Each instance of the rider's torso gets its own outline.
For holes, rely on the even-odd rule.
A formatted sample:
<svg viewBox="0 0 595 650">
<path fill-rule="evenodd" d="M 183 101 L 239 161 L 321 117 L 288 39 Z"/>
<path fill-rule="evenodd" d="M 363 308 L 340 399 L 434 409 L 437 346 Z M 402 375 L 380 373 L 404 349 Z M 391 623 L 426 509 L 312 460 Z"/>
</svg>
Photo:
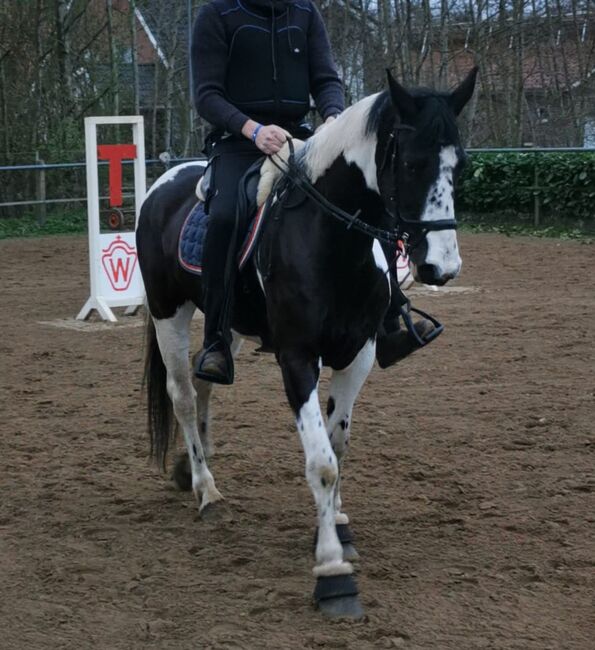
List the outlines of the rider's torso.
<svg viewBox="0 0 595 650">
<path fill-rule="evenodd" d="M 303 118 L 309 109 L 309 66 L 307 42 L 311 11 L 309 3 L 288 3 L 282 11 L 268 9 L 238 0 L 215 0 L 214 4 L 218 11 L 224 26 L 228 48 L 228 57 L 225 84 L 227 99 L 238 108 L 258 121 L 284 123 L 297 121 Z"/>
</svg>

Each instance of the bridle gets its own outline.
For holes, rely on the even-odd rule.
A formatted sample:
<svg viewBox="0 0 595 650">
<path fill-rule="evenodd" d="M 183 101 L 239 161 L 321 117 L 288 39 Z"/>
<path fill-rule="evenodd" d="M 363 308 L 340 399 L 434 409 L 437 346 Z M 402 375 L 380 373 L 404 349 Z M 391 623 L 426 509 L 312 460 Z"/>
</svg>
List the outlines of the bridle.
<svg viewBox="0 0 595 650">
<path fill-rule="evenodd" d="M 394 207 L 394 213 L 385 207 L 385 212 L 392 221 L 396 223 L 395 233 L 399 239 L 397 246 L 407 254 L 419 245 L 428 232 L 457 229 L 458 225 L 455 219 L 447 219 L 428 221 L 411 220 L 403 217 L 398 204 L 399 200 L 397 188 L 393 187 L 394 193 L 389 196 L 389 200 Z M 396 177 L 399 151 L 399 137 L 402 132 L 415 132 L 415 127 L 396 121 L 389 135 L 383 159 L 378 173 L 379 177 L 388 169 L 392 180 Z"/>
<path fill-rule="evenodd" d="M 408 254 L 421 243 L 427 233 L 458 228 L 455 218 L 431 221 L 422 221 L 406 219 L 402 216 L 398 207 L 398 196 L 392 194 L 389 198 L 394 205 L 394 213 L 385 206 L 384 210 L 391 222 L 396 222 L 396 227 L 391 229 L 380 228 L 369 224 L 360 218 L 361 209 L 352 214 L 343 210 L 330 201 L 317 190 L 296 160 L 292 138 L 288 138 L 289 156 L 287 162 L 275 154 L 281 165 L 272 156 L 268 157 L 288 182 L 297 188 L 323 211 L 344 224 L 348 230 L 354 230 L 397 248 L 398 254 Z M 389 135 L 381 166 L 378 175 L 380 176 L 388 167 L 392 178 L 394 178 L 399 155 L 399 134 L 404 131 L 415 131 L 414 127 L 400 123 L 396 123 Z"/>
<path fill-rule="evenodd" d="M 347 230 L 354 230 L 393 247 L 395 251 L 395 258 L 391 264 L 395 264 L 401 255 L 409 255 L 424 239 L 427 233 L 458 228 L 455 219 L 446 219 L 430 221 L 419 221 L 406 219 L 401 215 L 398 205 L 398 196 L 392 194 L 389 198 L 394 205 L 394 213 L 384 206 L 384 212 L 397 227 L 390 229 L 384 229 L 370 225 L 360 218 L 361 209 L 352 214 L 343 210 L 330 201 L 317 190 L 295 158 L 295 151 L 292 138 L 288 138 L 289 156 L 287 162 L 275 154 L 281 164 L 269 155 L 272 163 L 282 172 L 284 179 L 298 189 L 324 212 L 344 224 Z M 423 347 L 443 332 L 444 326 L 436 319 L 427 313 L 410 306 L 407 311 L 401 306 L 399 310 L 410 335 Z M 399 152 L 399 134 L 404 131 L 415 131 L 414 127 L 396 122 L 389 135 L 378 177 L 390 166 L 391 178 L 395 178 Z M 434 330 L 423 340 L 416 331 L 410 312 L 414 312 L 433 322 Z M 279 195 L 280 187 L 270 195 L 269 200 L 275 195 Z"/>
</svg>

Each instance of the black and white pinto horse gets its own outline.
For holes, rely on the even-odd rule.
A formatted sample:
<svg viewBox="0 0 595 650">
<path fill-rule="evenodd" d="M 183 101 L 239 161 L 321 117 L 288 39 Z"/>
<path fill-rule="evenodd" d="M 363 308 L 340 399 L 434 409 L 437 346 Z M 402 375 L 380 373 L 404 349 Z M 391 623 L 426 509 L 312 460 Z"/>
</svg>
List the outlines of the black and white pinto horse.
<svg viewBox="0 0 595 650">
<path fill-rule="evenodd" d="M 353 548 L 340 493 L 340 468 L 349 443 L 353 404 L 374 363 L 376 335 L 391 298 L 387 259 L 378 240 L 360 228 L 347 228 L 323 205 L 286 180 L 274 194 L 255 254 L 235 283 L 232 354 L 237 352 L 243 338 L 259 339 L 276 354 L 305 455 L 305 475 L 315 499 L 318 517 L 314 574 L 317 578 L 315 601 L 328 615 L 362 615 L 351 565 L 343 550 Z M 441 93 L 424 89 L 406 90 L 389 76 L 389 90 L 362 99 L 311 138 L 296 156 L 299 169 L 319 194 L 344 213 L 358 214 L 357 223 L 376 227 L 379 232 L 396 233 L 408 241 L 415 279 L 439 286 L 458 275 L 461 265 L 454 222 L 453 183 L 464 158 L 455 119 L 474 92 L 476 69 L 452 93 Z M 185 218 L 196 202 L 195 187 L 204 166 L 192 163 L 170 170 L 153 185 L 142 207 L 137 234 L 138 253 L 151 316 L 147 330 L 147 379 L 150 438 L 153 456 L 163 464 L 173 430 L 173 414 L 184 434 L 191 475 L 185 477 L 196 495 L 202 515 L 220 506 L 221 496 L 207 462 L 212 452 L 209 415 L 210 383 L 192 379 L 190 363 L 190 326 L 194 311 L 202 306 L 201 278 L 184 270 L 178 262 L 178 237 Z M 318 384 L 321 367 L 328 366 L 333 370 L 325 419 L 319 401 Z"/>
</svg>

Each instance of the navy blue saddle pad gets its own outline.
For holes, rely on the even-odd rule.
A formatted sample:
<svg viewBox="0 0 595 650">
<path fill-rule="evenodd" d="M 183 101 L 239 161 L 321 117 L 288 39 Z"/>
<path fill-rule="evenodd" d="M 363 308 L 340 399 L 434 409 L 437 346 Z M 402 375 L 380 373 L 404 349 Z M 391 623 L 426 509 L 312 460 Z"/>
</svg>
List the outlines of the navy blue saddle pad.
<svg viewBox="0 0 595 650">
<path fill-rule="evenodd" d="M 186 218 L 180 233 L 178 248 L 178 257 L 181 265 L 185 270 L 198 275 L 202 275 L 202 265 L 205 237 L 209 218 L 204 209 L 204 203 L 199 201 L 190 212 Z M 252 219 L 238 256 L 238 268 L 243 268 L 254 250 L 264 220 L 265 204 L 256 213 Z"/>
</svg>

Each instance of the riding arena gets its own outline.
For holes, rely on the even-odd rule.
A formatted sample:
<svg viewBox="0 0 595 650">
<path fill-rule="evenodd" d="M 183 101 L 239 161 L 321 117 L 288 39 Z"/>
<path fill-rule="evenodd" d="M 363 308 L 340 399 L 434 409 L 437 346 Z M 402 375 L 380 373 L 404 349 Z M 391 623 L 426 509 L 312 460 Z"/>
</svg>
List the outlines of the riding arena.
<svg viewBox="0 0 595 650">
<path fill-rule="evenodd" d="M 98 321 L 77 325 L 71 316 L 86 298 L 87 242 L 85 236 L 1 241 L 3 356 L 2 494 L 2 625 L 6 648 L 69 647 L 76 641 L 99 647 L 220 648 L 589 648 L 592 625 L 592 534 L 593 294 L 587 270 L 593 263 L 593 247 L 576 242 L 462 233 L 459 238 L 464 268 L 450 290 L 432 291 L 415 286 L 408 292 L 415 304 L 439 316 L 447 329 L 437 342 L 387 371 L 372 371 L 355 407 L 352 442 L 341 485 L 350 509 L 360 566 L 357 575 L 366 616 L 361 622 L 322 622 L 310 604 L 314 520 L 299 441 L 274 360 L 247 342 L 237 358 L 237 383 L 213 392 L 215 454 L 211 461 L 228 508 L 219 520 L 200 520 L 193 495 L 181 492 L 147 460 L 144 405 L 140 396 L 143 367 L 143 316 L 121 318 L 116 326 Z M 321 393 L 329 385 L 323 371 Z M 196 321 L 193 342 L 200 340 Z"/>
<path fill-rule="evenodd" d="M 403 7 L 365 9 L 288 0 L 251 0 L 252 14 L 240 2 L 172 2 L 170 11 L 152 0 L 107 0 L 101 3 L 37 2 L 38 76 L 15 73 L 17 40 L 10 36 L 32 23 L 31 10 L 15 9 L 10 30 L 0 27 L 0 81 L 0 186 L 15 195 L 0 198 L 1 419 L 0 455 L 0 649 L 106 649 L 295 650 L 319 648 L 441 650 L 589 650 L 595 635 L 595 455 L 595 318 L 593 219 L 593 116 L 573 109 L 574 131 L 557 128 L 526 70 L 530 64 L 547 80 L 547 65 L 519 44 L 531 32 L 485 42 L 469 27 L 463 41 L 435 20 L 438 9 L 420 4 L 414 22 L 425 35 L 418 55 L 402 47 L 378 75 L 379 54 L 407 35 L 396 33 Z M 175 70 L 186 56 L 192 69 L 191 30 L 215 7 L 236 29 L 221 71 L 227 85 L 217 104 L 238 113 L 242 133 L 207 131 L 191 104 L 193 80 Z M 8 127 L 19 77 L 36 97 L 35 164 L 17 164 L 16 140 Z M 580 80 L 565 76 L 562 104 L 590 96 L 585 27 L 556 37 L 580 52 Z M 321 113 L 308 124 L 245 118 L 236 105 L 269 104 L 268 87 L 274 88 L 276 116 L 308 114 L 310 97 Z M 273 66 L 261 89 L 246 83 L 233 42 L 247 24 L 255 34 L 234 45 Z M 245 155 L 233 225 L 229 208 L 219 208 L 232 156 Z M 71 140 L 79 162 L 43 163 L 39 151 L 61 151 Z M 224 49 L 224 35 L 205 32 L 200 65 Z M 56 30 L 55 98 L 41 61 L 54 59 L 50 30 Z M 67 187 L 65 170 L 84 166 L 86 186 Z M 137 77 L 143 64 L 152 76 L 150 105 Z M 101 68 L 89 54 L 72 63 L 76 46 L 110 61 Z M 132 94 L 127 98 L 122 70 L 130 64 Z M 331 41 L 340 58 L 341 80 L 328 50 Z M 179 45 L 170 53 L 159 24 Z M 230 239 L 217 249 L 206 233 Z M 23 172 L 37 174 L 35 183 L 14 179 Z M 252 52 L 249 39 L 272 46 Z M 47 198 L 53 182 L 65 196 Z M 92 45 L 105 30 L 105 51 Z M 583 10 L 571 0 L 574 22 Z M 343 108 L 342 90 L 355 99 Z M 198 142 L 211 157 L 197 158 Z M 34 184 L 36 200 L 22 198 Z M 463 65 L 453 66 L 447 45 Z"/>
</svg>

